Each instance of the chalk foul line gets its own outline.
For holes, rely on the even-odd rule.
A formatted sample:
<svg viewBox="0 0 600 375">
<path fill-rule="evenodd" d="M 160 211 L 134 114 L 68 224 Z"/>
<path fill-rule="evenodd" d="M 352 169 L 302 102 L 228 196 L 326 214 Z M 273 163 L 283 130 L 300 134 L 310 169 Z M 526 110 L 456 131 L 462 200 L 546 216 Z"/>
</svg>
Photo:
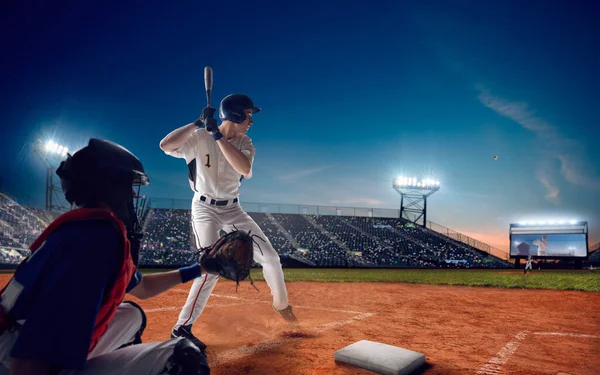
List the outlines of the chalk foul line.
<svg viewBox="0 0 600 375">
<path fill-rule="evenodd" d="M 476 375 L 493 375 L 497 374 L 502 370 L 502 366 L 506 364 L 510 358 L 515 352 L 522 341 L 526 338 L 528 334 L 537 335 L 568 337 L 591 338 L 600 339 L 600 335 L 599 335 L 553 332 L 532 332 L 522 331 L 517 334 L 513 340 L 508 343 L 491 359 L 476 372 Z"/>
<path fill-rule="evenodd" d="M 555 336 L 572 337 L 591 338 L 600 339 L 600 335 L 580 334 L 569 333 L 551 332 L 535 332 L 532 334 L 537 335 L 544 335 Z"/>
<path fill-rule="evenodd" d="M 302 335 L 297 337 L 289 337 L 278 339 L 268 339 L 249 346 L 244 346 L 234 349 L 227 350 L 212 356 L 210 361 L 211 365 L 219 365 L 240 359 L 246 356 L 274 349 L 279 347 L 284 344 L 303 338 Z M 338 309 L 323 307 L 318 307 L 294 305 L 294 308 L 318 310 L 345 313 L 355 315 L 348 318 L 328 323 L 319 326 L 312 329 L 302 330 L 308 334 L 318 334 L 357 321 L 371 317 L 374 313 Z M 211 294 L 211 297 L 240 301 L 239 303 L 211 304 L 207 304 L 207 307 L 224 307 L 241 305 L 245 303 L 265 303 L 272 304 L 272 302 L 227 295 Z M 168 311 L 182 309 L 179 307 L 164 307 L 145 310 L 147 312 Z M 174 291 L 182 293 L 188 293 L 188 290 L 174 289 Z"/>
<path fill-rule="evenodd" d="M 304 337 L 290 337 L 279 339 L 275 339 L 265 340 L 254 345 L 241 347 L 236 349 L 232 349 L 213 355 L 215 356 L 210 359 L 211 365 L 219 365 L 241 359 L 246 356 L 266 351 L 275 349 L 284 344 L 303 338 Z M 310 334 L 315 334 L 324 332 L 331 329 L 357 321 L 373 316 L 373 313 L 361 313 L 348 319 L 347 319 L 324 324 L 311 330 L 302 330 Z"/>
<path fill-rule="evenodd" d="M 350 314 L 361 314 L 361 312 L 331 308 L 320 307 L 302 306 L 293 304 L 293 307 L 296 308 L 309 309 L 326 311 L 347 313 Z M 265 301 L 254 299 L 225 295 L 215 294 L 211 294 L 211 297 L 214 297 L 235 300 L 248 302 L 255 303 L 267 303 L 269 304 L 273 302 L 269 301 Z M 184 290 L 178 289 L 174 290 L 181 293 L 187 293 L 189 292 Z M 210 307 L 210 304 L 206 305 Z"/>
<path fill-rule="evenodd" d="M 498 374 L 502 370 L 502 366 L 507 363 L 510 358 L 515 352 L 520 344 L 526 337 L 529 333 L 526 331 L 522 331 L 515 336 L 512 341 L 508 342 L 498 353 L 479 369 L 476 373 L 476 375 L 487 375 Z"/>
<path fill-rule="evenodd" d="M 145 314 L 146 313 L 160 312 L 169 311 L 180 310 L 185 306 L 172 306 L 170 307 L 164 307 L 156 308 L 144 309 Z M 236 303 L 216 304 L 214 303 L 206 306 L 207 309 L 211 308 L 222 307 L 229 307 L 245 305 L 245 303 Z"/>
</svg>

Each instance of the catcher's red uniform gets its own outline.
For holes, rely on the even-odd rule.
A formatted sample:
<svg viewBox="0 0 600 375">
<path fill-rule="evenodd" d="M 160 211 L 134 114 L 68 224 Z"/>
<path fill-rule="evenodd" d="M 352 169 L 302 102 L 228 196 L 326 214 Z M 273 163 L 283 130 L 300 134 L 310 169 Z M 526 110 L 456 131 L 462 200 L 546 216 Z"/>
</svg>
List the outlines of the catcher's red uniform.
<svg viewBox="0 0 600 375">
<path fill-rule="evenodd" d="M 119 304 L 122 302 L 125 295 L 127 286 L 133 275 L 135 268 L 130 253 L 130 244 L 126 234 L 126 230 L 122 222 L 115 217 L 110 211 L 102 209 L 88 209 L 83 208 L 70 211 L 60 216 L 49 225 L 33 243 L 30 247 L 32 255 L 41 247 L 48 237 L 56 231 L 63 225 L 72 221 L 91 220 L 107 220 L 112 221 L 122 240 L 122 255 L 120 258 L 119 271 L 116 279 L 111 289 L 106 293 L 98 313 L 89 350 L 89 353 L 94 349 L 102 335 L 106 332 L 108 323 L 114 315 Z M 12 324 L 10 316 L 4 313 L 3 309 L 0 309 L 0 334 Z M 24 259 L 19 267 L 26 262 L 29 258 Z"/>
</svg>

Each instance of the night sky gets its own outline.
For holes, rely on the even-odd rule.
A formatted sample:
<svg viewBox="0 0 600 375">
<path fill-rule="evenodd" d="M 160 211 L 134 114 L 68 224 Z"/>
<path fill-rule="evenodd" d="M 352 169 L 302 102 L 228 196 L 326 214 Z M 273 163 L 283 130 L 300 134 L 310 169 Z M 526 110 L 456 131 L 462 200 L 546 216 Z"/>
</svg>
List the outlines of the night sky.
<svg viewBox="0 0 600 375">
<path fill-rule="evenodd" d="M 4 188 L 42 208 L 44 200 L 45 169 L 30 147 L 34 140 L 52 138 L 76 151 L 91 137 L 110 139 L 127 147 L 143 161 L 152 183 L 145 193 L 151 197 L 191 199 L 185 161 L 167 156 L 159 148 L 159 141 L 170 131 L 195 120 L 206 103 L 203 80 L 204 65 L 214 67 L 213 105 L 230 92 L 247 93 L 261 109 L 249 134 L 257 148 L 252 180 L 244 180 L 240 190 L 242 202 L 253 202 L 386 208 L 398 208 L 401 198 L 392 187 L 392 179 L 399 174 L 440 179 L 442 188 L 428 200 L 428 219 L 507 251 L 509 223 L 527 219 L 586 219 L 590 226 L 590 245 L 600 241 L 599 73 L 600 59 L 600 30 L 594 17 L 600 9 L 596 1 L 433 1 L 415 2 L 391 1 L 260 2 L 180 1 L 161 2 L 137 1 L 32 1 L 5 1 L 0 7 L 0 30 L 2 34 L 0 174 Z"/>
</svg>

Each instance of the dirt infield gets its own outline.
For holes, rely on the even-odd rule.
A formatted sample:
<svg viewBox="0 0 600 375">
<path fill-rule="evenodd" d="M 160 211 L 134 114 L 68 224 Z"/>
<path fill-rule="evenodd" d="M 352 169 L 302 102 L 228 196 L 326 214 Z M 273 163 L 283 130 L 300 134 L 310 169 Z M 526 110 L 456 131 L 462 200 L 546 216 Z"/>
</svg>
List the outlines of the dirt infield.
<svg viewBox="0 0 600 375">
<path fill-rule="evenodd" d="M 597 374 L 600 367 L 600 293 L 538 290 L 503 289 L 479 287 L 420 285 L 393 283 L 336 283 L 288 282 L 288 288 L 291 302 L 302 325 L 300 330 L 290 330 L 270 308 L 271 298 L 267 283 L 256 281 L 259 293 L 247 283 L 242 283 L 236 295 L 234 283 L 222 279 L 217 285 L 201 318 L 194 326 L 194 331 L 208 346 L 209 361 L 214 374 L 373 374 L 368 371 L 334 362 L 333 355 L 336 350 L 363 339 L 381 342 L 424 353 L 428 366 L 420 373 L 429 374 Z M 149 319 L 143 338 L 145 342 L 167 339 L 187 296 L 191 283 L 144 302 L 128 296 L 143 306 Z M 3 284 L 9 277 L 2 275 Z"/>
<path fill-rule="evenodd" d="M 377 341 L 424 353 L 428 364 L 423 374 L 596 374 L 600 364 L 600 293 L 535 290 L 510 290 L 476 287 L 418 285 L 391 283 L 330 283 L 296 282 L 288 283 L 290 298 L 302 326 L 300 330 L 290 331 L 270 307 L 271 298 L 268 286 L 263 282 L 257 282 L 259 293 L 246 283 L 241 285 L 237 295 L 233 282 L 219 281 L 201 319 L 194 325 L 194 331 L 208 346 L 209 360 L 215 374 L 373 374 L 354 367 L 335 363 L 332 356 L 336 350 L 363 339 Z M 144 340 L 161 340 L 167 338 L 187 295 L 187 287 L 183 287 L 148 301 L 139 301 L 147 310 L 148 326 Z"/>
</svg>

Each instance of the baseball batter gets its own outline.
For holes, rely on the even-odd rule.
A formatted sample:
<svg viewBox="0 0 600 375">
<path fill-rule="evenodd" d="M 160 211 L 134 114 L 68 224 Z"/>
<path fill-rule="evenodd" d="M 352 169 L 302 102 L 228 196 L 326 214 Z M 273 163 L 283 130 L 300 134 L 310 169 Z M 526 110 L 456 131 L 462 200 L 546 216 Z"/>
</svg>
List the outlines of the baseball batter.
<svg viewBox="0 0 600 375">
<path fill-rule="evenodd" d="M 541 238 L 534 241 L 533 244 L 536 246 L 538 246 L 537 253 L 538 256 L 546 256 L 547 254 L 547 249 L 548 245 L 547 240 L 547 236 L 542 236 Z"/>
<path fill-rule="evenodd" d="M 268 239 L 256 223 L 241 207 L 238 190 L 242 180 L 251 178 L 255 151 L 251 138 L 246 134 L 253 123 L 253 115 L 259 112 L 260 108 L 255 107 L 250 97 L 242 94 L 230 94 L 220 102 L 219 115 L 222 122 L 219 127 L 214 116 L 216 109 L 209 107 L 205 107 L 200 118 L 194 122 L 174 130 L 161 140 L 160 147 L 166 154 L 186 161 L 190 186 L 194 193 L 191 206 L 191 216 L 196 244 L 199 249 L 205 248 L 218 240 L 220 229 L 228 232 L 234 229 L 249 231 L 258 236 L 254 248 L 254 259 L 262 265 L 264 277 L 271 291 L 273 298 L 273 309 L 291 324 L 296 324 L 297 320 L 288 301 L 288 296 L 279 256 Z M 215 286 L 219 275 L 206 274 L 194 281 L 184 306 L 172 331 L 172 337 L 185 337 L 193 341 L 198 347 L 205 349 L 206 345 L 192 334 L 192 326 L 202 313 Z"/>
</svg>

